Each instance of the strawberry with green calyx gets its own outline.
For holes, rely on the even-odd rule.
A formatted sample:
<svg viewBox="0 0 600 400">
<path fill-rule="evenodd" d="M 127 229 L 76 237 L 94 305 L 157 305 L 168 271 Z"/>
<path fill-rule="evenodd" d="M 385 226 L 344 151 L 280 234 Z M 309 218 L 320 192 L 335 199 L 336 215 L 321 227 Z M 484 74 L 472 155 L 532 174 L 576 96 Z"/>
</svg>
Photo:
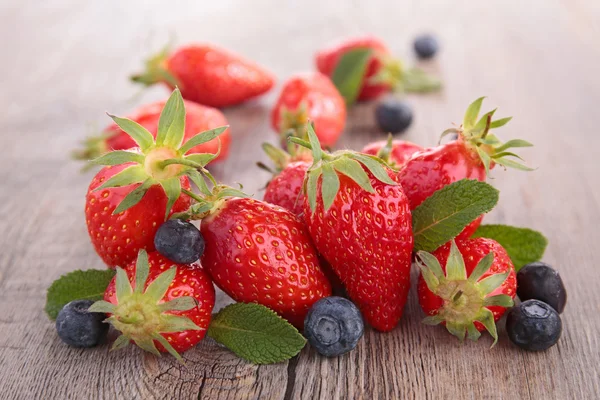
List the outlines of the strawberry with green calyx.
<svg viewBox="0 0 600 400">
<path fill-rule="evenodd" d="M 378 141 L 367 144 L 361 151 L 363 153 L 377 156 L 394 168 L 399 169 L 416 153 L 425 150 L 422 146 L 406 141 L 400 140 L 394 140 L 392 135 L 390 134 L 387 140 Z"/>
<path fill-rule="evenodd" d="M 473 341 L 480 337 L 480 331 L 487 330 L 493 338 L 495 346 L 498 338 L 495 322 L 499 320 L 507 308 L 512 307 L 516 291 L 516 277 L 513 265 L 505 250 L 496 241 L 480 238 L 454 241 L 441 247 L 432 254 L 422 251 L 417 252 L 417 264 L 421 270 L 418 286 L 419 302 L 424 312 L 428 315 L 423 322 L 430 325 L 444 324 L 450 333 L 456 336 L 462 341 L 466 336 Z"/>
<path fill-rule="evenodd" d="M 157 229 L 172 212 L 180 212 L 188 208 L 190 203 L 188 177 L 199 175 L 207 163 L 216 158 L 218 154 L 189 153 L 192 148 L 212 140 L 228 128 L 221 127 L 197 134 L 182 144 L 185 130 L 185 107 L 179 90 L 175 90 L 162 111 L 155 140 L 150 132 L 137 123 L 125 118 L 112 117 L 119 127 L 130 136 L 140 148 L 127 150 L 112 151 L 96 159 L 94 163 L 107 166 L 96 174 L 87 191 L 85 212 L 89 235 L 97 252 L 108 266 L 126 265 L 134 259 L 140 249 L 154 250 L 153 239 Z"/>
<path fill-rule="evenodd" d="M 143 349 L 157 355 L 161 352 L 168 352 L 179 360 L 183 361 L 179 354 L 196 345 L 206 334 L 215 300 L 215 292 L 209 277 L 201 268 L 188 265 L 176 265 L 157 253 L 147 254 L 144 250 L 140 250 L 137 261 L 125 269 L 117 268 L 116 276 L 109 285 L 102 300 L 96 302 L 90 307 L 89 312 L 100 312 L 109 314 L 107 321 L 123 334 L 117 338 L 113 344 L 112 349 L 118 349 L 126 346 L 132 341 Z"/>
<path fill-rule="evenodd" d="M 323 151 L 310 124 L 307 128 L 310 143 L 294 138 L 289 139 L 312 150 L 314 161 L 307 174 L 305 186 L 304 218 L 313 241 L 319 252 L 331 266 L 345 286 L 350 297 L 359 307 L 365 319 L 375 328 L 381 331 L 389 331 L 395 327 L 401 317 L 410 285 L 411 254 L 413 249 L 413 236 L 411 226 L 411 214 L 408 201 L 396 180 L 396 173 L 387 167 L 385 163 L 376 157 L 345 150 L 329 154 Z"/>
<path fill-rule="evenodd" d="M 453 134 L 458 134 L 458 139 L 435 147 L 426 149 L 413 155 L 400 170 L 399 175 L 400 182 L 410 202 L 412 211 L 435 192 L 449 184 L 466 178 L 485 181 L 490 169 L 497 164 L 522 170 L 532 170 L 512 158 L 520 158 L 515 154 L 507 150 L 511 148 L 532 146 L 529 142 L 517 139 L 503 143 L 489 130 L 501 127 L 510 121 L 510 117 L 496 120 L 492 120 L 495 110 L 486 113 L 478 119 L 479 112 L 484 98 L 482 97 L 472 103 L 466 111 L 463 123 L 459 127 L 446 130 L 442 136 Z M 459 237 L 468 238 L 481 223 L 481 217 L 465 228 Z"/>
</svg>

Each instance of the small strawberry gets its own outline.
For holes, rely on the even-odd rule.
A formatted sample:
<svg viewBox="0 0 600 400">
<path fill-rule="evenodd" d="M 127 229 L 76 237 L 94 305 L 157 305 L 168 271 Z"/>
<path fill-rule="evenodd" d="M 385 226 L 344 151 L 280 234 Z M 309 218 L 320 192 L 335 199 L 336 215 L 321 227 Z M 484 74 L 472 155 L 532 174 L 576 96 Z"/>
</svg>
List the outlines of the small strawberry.
<svg viewBox="0 0 600 400">
<path fill-rule="evenodd" d="M 74 153 L 76 159 L 88 160 L 93 159 L 111 150 L 125 150 L 137 146 L 134 140 L 116 124 L 114 123 L 109 126 L 99 135 L 87 138 L 84 144 L 85 148 Z M 223 126 L 228 125 L 226 118 L 220 110 L 211 107 L 207 107 L 191 101 L 184 101 L 186 111 L 184 140 L 188 140 L 199 132 L 201 132 Z M 149 104 L 140 108 L 128 118 L 145 127 L 155 138 L 158 131 L 158 126 L 161 112 L 165 104 L 165 100 Z M 229 128 L 218 137 L 193 148 L 188 153 L 219 153 L 215 161 L 227 159 L 231 138 Z M 219 151 L 219 139 L 221 147 Z"/>
<path fill-rule="evenodd" d="M 172 52 L 166 49 L 146 61 L 146 72 L 132 77 L 133 81 L 149 86 L 161 82 L 172 88 L 179 87 L 184 98 L 205 105 L 215 107 L 223 107 L 235 105 L 263 94 L 270 90 L 276 81 L 272 74 L 255 63 L 233 53 L 213 45 L 205 44 L 183 46 Z"/>
<path fill-rule="evenodd" d="M 496 164 L 523 170 L 532 170 L 509 157 L 519 157 L 515 154 L 506 150 L 515 147 L 527 147 L 533 145 L 523 140 L 513 140 L 503 143 L 494 135 L 490 133 L 491 129 L 501 127 L 510 121 L 510 117 L 492 121 L 495 110 L 488 112 L 478 120 L 478 116 L 484 97 L 478 99 L 469 106 L 465 115 L 463 123 L 460 127 L 446 130 L 443 135 L 452 134 L 458 134 L 458 139 L 434 148 L 425 149 L 415 154 L 404 164 L 399 173 L 399 178 L 405 193 L 410 202 L 411 210 L 417 207 L 427 198 L 440 189 L 449 184 L 465 178 L 485 181 L 490 169 Z M 465 228 L 460 237 L 467 238 L 476 230 L 481 221 L 481 217 Z"/>
<path fill-rule="evenodd" d="M 487 330 L 494 339 L 494 345 L 498 339 L 495 322 L 501 318 L 507 308 L 512 307 L 516 291 L 516 274 L 512 263 L 504 248 L 494 240 L 482 238 L 453 241 L 441 247 L 432 254 L 422 251 L 417 252 L 417 263 L 421 270 L 418 285 L 419 302 L 423 310 L 428 316 L 423 322 L 430 325 L 444 324 L 450 333 L 456 336 L 462 341 L 466 334 L 470 340 L 477 340 L 480 336 L 480 331 Z"/>
<path fill-rule="evenodd" d="M 179 354 L 198 344 L 204 337 L 210 321 L 215 299 L 215 292 L 211 281 L 207 274 L 198 266 L 174 264 L 156 252 L 148 254 L 141 249 L 137 261 L 130 264 L 125 270 L 117 267 L 117 273 L 104 293 L 104 299 L 93 304 L 89 310 L 93 312 L 103 312 L 109 314 L 107 321 L 123 334 L 113 342 L 113 349 L 123 348 L 132 341 L 143 349 L 157 355 L 161 352 L 168 352 L 179 360 L 183 361 Z"/>
<path fill-rule="evenodd" d="M 150 132 L 135 122 L 124 118 L 112 117 L 115 122 L 132 138 L 139 147 L 135 149 L 112 151 L 94 160 L 94 164 L 107 165 L 93 179 L 87 192 L 85 212 L 89 235 L 97 252 L 109 267 L 120 265 L 126 265 L 134 259 L 139 249 L 154 250 L 154 236 L 162 222 L 174 212 L 180 212 L 188 208 L 190 203 L 189 177 L 199 175 L 198 169 L 203 170 L 206 164 L 215 158 L 218 154 L 188 154 L 192 148 L 212 140 L 228 128 L 221 127 L 195 135 L 182 145 L 185 129 L 185 107 L 179 91 L 176 89 L 165 105 L 160 118 L 156 141 Z"/>
<path fill-rule="evenodd" d="M 391 166 L 395 168 L 401 168 L 406 162 L 409 159 L 416 153 L 424 150 L 423 147 L 407 141 L 399 140 L 393 140 L 391 134 L 386 141 L 378 141 L 367 144 L 361 151 L 363 153 L 376 156 L 384 160 Z"/>
<path fill-rule="evenodd" d="M 380 38 L 372 36 L 364 36 L 345 39 L 332 44 L 318 52 L 315 57 L 315 62 L 318 70 L 328 76 L 333 77 L 341 59 L 347 54 L 358 49 L 367 49 L 371 51 L 364 77 L 362 78 L 360 91 L 358 95 L 358 100 L 368 100 L 376 98 L 391 90 L 403 90 L 417 92 L 422 92 L 440 89 L 440 82 L 426 75 L 420 70 L 414 68 L 406 69 L 400 60 L 394 59 L 387 47 Z"/>
<path fill-rule="evenodd" d="M 265 193 L 263 198 L 266 202 L 277 205 L 286 209 L 297 215 L 301 215 L 304 201 L 303 184 L 305 175 L 312 161 L 312 156 L 307 149 L 297 146 L 290 146 L 290 154 L 268 143 L 264 143 L 262 146 L 266 154 L 270 157 L 274 164 L 275 168 L 274 170 L 261 163 L 257 164 L 262 168 L 272 173 L 273 177 L 266 186 Z"/>
<path fill-rule="evenodd" d="M 198 216 L 202 217 L 201 231 L 206 243 L 205 251 L 201 259 L 202 265 L 211 276 L 218 287 L 238 302 L 255 302 L 270 308 L 302 330 L 305 317 L 312 304 L 320 299 L 331 295 L 331 287 L 319 266 L 318 256 L 304 225 L 301 220 L 289 211 L 277 206 L 262 201 L 240 197 L 227 198 L 237 192 L 230 188 L 217 186 L 203 205 L 200 200 L 197 206 L 204 207 L 205 213 Z"/>
<path fill-rule="evenodd" d="M 308 172 L 305 184 L 307 197 L 304 204 L 304 216 L 308 229 L 318 251 L 330 264 L 345 286 L 350 297 L 359 307 L 365 319 L 375 328 L 382 331 L 389 331 L 395 327 L 401 317 L 408 293 L 410 282 L 411 255 L 413 247 L 413 238 L 409 204 L 400 186 L 395 180 L 396 173 L 386 167 L 384 162 L 376 157 L 350 151 L 339 151 L 332 154 L 323 152 L 310 124 L 307 128 L 310 144 L 296 138 L 290 138 L 293 142 L 312 148 L 314 161 Z"/>
<path fill-rule="evenodd" d="M 317 135 L 323 146 L 330 147 L 334 145 L 344 129 L 346 118 L 346 106 L 344 100 L 336 88 L 328 77 L 318 72 L 311 72 L 294 75 L 285 83 L 271 115 L 272 126 L 278 134 L 285 135 L 290 129 L 295 131 L 295 136 L 304 137 L 304 128 L 309 119 L 313 122 Z"/>
</svg>

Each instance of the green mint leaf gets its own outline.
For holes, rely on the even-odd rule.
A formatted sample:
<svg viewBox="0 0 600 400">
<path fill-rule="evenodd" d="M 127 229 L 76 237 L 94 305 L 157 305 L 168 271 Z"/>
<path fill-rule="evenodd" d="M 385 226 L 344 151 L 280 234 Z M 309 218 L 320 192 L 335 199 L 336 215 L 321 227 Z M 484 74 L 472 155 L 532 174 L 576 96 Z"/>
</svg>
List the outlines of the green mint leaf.
<svg viewBox="0 0 600 400">
<path fill-rule="evenodd" d="M 472 237 L 480 237 L 489 238 L 494 240 L 504 247 L 511 259 L 517 271 L 525 265 L 542 259 L 548 242 L 546 238 L 539 232 L 526 228 L 522 228 L 503 225 L 481 225 Z"/>
<path fill-rule="evenodd" d="M 82 299 L 94 301 L 101 300 L 108 285 L 115 274 L 114 270 L 77 270 L 61 276 L 57 281 L 56 279 L 48 289 L 45 310 L 51 320 L 55 320 L 62 307 L 73 300 L 78 300 Z"/>
<path fill-rule="evenodd" d="M 415 250 L 434 251 L 440 246 L 457 236 L 465 227 L 479 216 L 492 210 L 498 200 L 499 192 L 487 183 L 474 180 L 463 179 L 446 186 L 437 191 L 414 210 L 412 214 Z"/>
<path fill-rule="evenodd" d="M 305 345 L 306 341 L 296 328 L 264 306 L 252 303 L 235 303 L 224 308 L 214 316 L 208 330 L 208 335 L 231 350 L 237 355 L 255 364 L 268 364 L 280 362 L 289 359 L 299 353 Z"/>
<path fill-rule="evenodd" d="M 371 49 L 363 48 L 359 48 L 347 52 L 341 57 L 337 64 L 332 76 L 332 81 L 342 96 L 345 100 L 347 105 L 353 104 L 357 98 L 363 82 L 369 60 L 372 54 Z"/>
</svg>

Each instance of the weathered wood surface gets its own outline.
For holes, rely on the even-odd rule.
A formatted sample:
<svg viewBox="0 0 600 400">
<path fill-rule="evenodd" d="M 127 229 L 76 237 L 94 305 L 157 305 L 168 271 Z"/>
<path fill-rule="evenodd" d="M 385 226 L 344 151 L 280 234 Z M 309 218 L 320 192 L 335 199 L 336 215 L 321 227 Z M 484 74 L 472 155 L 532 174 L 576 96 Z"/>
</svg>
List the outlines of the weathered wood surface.
<svg viewBox="0 0 600 400">
<path fill-rule="evenodd" d="M 598 110 L 600 99 L 600 45 L 600 4 L 596 1 L 391 2 L 231 1 L 182 3 L 49 1 L 3 3 L 0 18 L 2 45 L 0 112 L 2 145 L 0 151 L 0 399 L 160 399 L 183 398 L 222 399 L 346 399 L 421 398 L 590 399 L 600 397 L 600 294 L 597 275 L 600 214 Z M 437 60 L 425 66 L 445 78 L 445 90 L 437 95 L 408 97 L 416 112 L 414 124 L 403 138 L 429 146 L 451 122 L 459 122 L 466 105 L 479 95 L 489 95 L 488 106 L 500 106 L 499 114 L 516 116 L 503 131 L 506 137 L 520 137 L 534 142 L 537 148 L 522 153 L 538 170 L 532 173 L 496 173 L 495 185 L 501 189 L 501 202 L 486 221 L 528 226 L 543 231 L 551 241 L 545 259 L 561 271 L 570 296 L 563 318 L 564 332 L 558 346 L 538 355 L 517 350 L 504 335 L 492 351 L 489 337 L 462 346 L 443 330 L 420 325 L 421 313 L 413 291 L 402 322 L 391 334 L 381 334 L 368 330 L 355 351 L 337 359 L 324 359 L 308 348 L 288 363 L 257 367 L 240 360 L 208 339 L 186 355 L 187 367 L 180 366 L 170 357 L 157 358 L 132 348 L 110 354 L 106 346 L 91 350 L 71 349 L 61 343 L 43 312 L 46 288 L 59 275 L 75 268 L 102 268 L 88 240 L 83 215 L 83 198 L 91 175 L 78 173 L 80 166 L 68 160 L 68 153 L 86 133 L 107 123 L 104 111 L 124 114 L 141 103 L 167 96 L 163 87 L 140 94 L 125 78 L 141 67 L 141 60 L 175 33 L 180 43 L 207 40 L 232 48 L 270 67 L 282 80 L 291 73 L 312 68 L 312 54 L 321 44 L 339 36 L 370 32 L 384 37 L 397 54 L 411 58 L 410 39 L 421 31 L 433 31 L 442 39 L 443 51 Z M 267 122 L 276 91 L 258 101 L 226 110 L 234 136 L 231 158 L 215 170 L 227 183 L 239 182 L 258 196 L 267 176 L 252 165 L 261 156 L 259 142 L 275 139 Z M 371 103 L 352 109 L 342 146 L 358 147 L 381 135 L 374 130 Z M 221 292 L 220 305 L 229 301 Z"/>
</svg>

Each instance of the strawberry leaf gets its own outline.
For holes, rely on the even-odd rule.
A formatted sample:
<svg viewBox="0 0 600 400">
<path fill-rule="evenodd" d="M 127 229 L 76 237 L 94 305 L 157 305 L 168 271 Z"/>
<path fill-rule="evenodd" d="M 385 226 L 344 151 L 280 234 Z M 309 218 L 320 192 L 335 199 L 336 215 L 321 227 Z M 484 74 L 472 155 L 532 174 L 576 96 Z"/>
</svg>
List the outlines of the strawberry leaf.
<svg viewBox="0 0 600 400">
<path fill-rule="evenodd" d="M 82 299 L 95 301 L 101 300 L 108 285 L 115 274 L 115 270 L 76 270 L 60 277 L 60 278 L 52 283 L 48 290 L 45 310 L 51 320 L 55 320 L 59 312 L 63 306 L 72 301 Z"/>
<path fill-rule="evenodd" d="M 292 325 L 264 306 L 252 303 L 247 304 L 237 303 L 226 307 L 213 317 L 207 334 L 217 342 L 222 344 L 239 356 L 255 364 L 270 364 L 280 362 L 288 359 L 299 353 L 306 343 L 306 339 Z"/>
<path fill-rule="evenodd" d="M 185 126 L 185 116 L 186 114 L 182 96 L 179 89 L 177 87 L 172 93 L 166 103 L 160 115 L 156 140 L 156 145 L 159 146 L 165 145 L 169 147 L 176 148 L 180 146 L 184 136 Z"/>
<path fill-rule="evenodd" d="M 136 122 L 126 118 L 123 118 L 108 114 L 119 127 L 134 140 L 142 152 L 148 150 L 154 143 L 154 139 L 151 133 L 145 128 Z"/>
<path fill-rule="evenodd" d="M 499 192 L 489 184 L 475 180 L 464 179 L 446 186 L 437 191 L 414 210 L 412 214 L 413 228 L 415 243 L 414 250 L 433 251 L 459 234 L 465 227 L 479 216 L 492 210 L 498 200 Z"/>
<path fill-rule="evenodd" d="M 503 225 L 481 225 L 472 237 L 483 237 L 492 239 L 496 241 L 505 248 L 514 265 L 516 270 L 518 271 L 526 264 L 540 260 L 543 256 L 548 243 L 547 239 L 539 232 L 526 228 L 522 228 Z"/>
<path fill-rule="evenodd" d="M 353 104 L 357 98 L 365 76 L 368 63 L 372 53 L 370 49 L 364 48 L 360 48 L 349 51 L 342 55 L 336 66 L 332 76 L 332 81 L 342 96 L 345 100 L 347 105 Z"/>
</svg>

